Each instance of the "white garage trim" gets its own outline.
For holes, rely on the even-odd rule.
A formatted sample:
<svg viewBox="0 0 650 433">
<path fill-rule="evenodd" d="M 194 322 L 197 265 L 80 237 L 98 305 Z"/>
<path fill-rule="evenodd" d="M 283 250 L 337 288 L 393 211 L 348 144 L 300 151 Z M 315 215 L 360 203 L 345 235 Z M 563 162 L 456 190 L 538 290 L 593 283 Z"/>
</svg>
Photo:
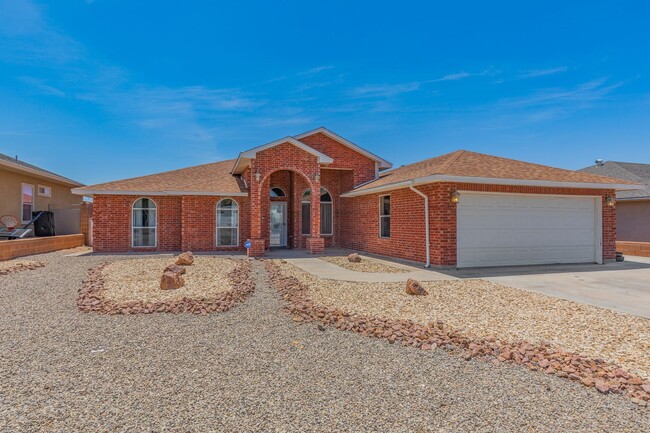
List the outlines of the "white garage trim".
<svg viewBox="0 0 650 433">
<path fill-rule="evenodd" d="M 527 194 L 460 191 L 460 200 L 457 206 L 457 267 L 505 266 L 535 264 L 576 263 L 602 263 L 602 197 L 589 195 Z"/>
</svg>

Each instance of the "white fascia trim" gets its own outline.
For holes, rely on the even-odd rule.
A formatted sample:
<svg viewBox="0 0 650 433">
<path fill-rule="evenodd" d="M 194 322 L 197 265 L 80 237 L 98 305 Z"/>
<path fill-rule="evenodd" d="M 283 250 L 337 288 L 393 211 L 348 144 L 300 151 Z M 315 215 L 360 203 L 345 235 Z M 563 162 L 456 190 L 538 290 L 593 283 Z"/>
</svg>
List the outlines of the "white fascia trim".
<svg viewBox="0 0 650 433">
<path fill-rule="evenodd" d="M 601 183 L 560 182 L 556 181 L 527 180 L 500 178 L 473 177 L 465 176 L 431 175 L 385 185 L 360 191 L 351 191 L 347 193 L 341 194 L 341 197 L 351 197 L 381 192 L 402 188 L 409 187 L 409 185 L 418 185 L 436 182 L 446 182 L 503 185 L 530 186 L 565 188 L 609 189 L 622 190 L 644 189 L 647 186 L 641 185 L 613 184 Z"/>
<path fill-rule="evenodd" d="M 185 195 L 198 196 L 242 196 L 240 197 L 248 196 L 248 192 L 215 192 L 193 191 L 174 191 L 170 190 L 164 191 L 147 191 L 125 190 L 121 191 L 107 190 L 96 190 L 80 188 L 74 188 L 71 193 L 78 195 L 90 196 L 95 195 L 127 195 L 150 196 L 181 196 Z"/>
<path fill-rule="evenodd" d="M 333 132 L 324 127 L 320 127 L 313 130 L 294 136 L 297 140 L 317 133 L 322 133 L 363 155 L 371 159 L 380 163 L 380 169 L 387 169 L 392 168 L 393 164 L 386 160 L 368 151 Z"/>
<path fill-rule="evenodd" d="M 4 160 L 0 160 L 0 165 L 8 167 L 14 170 L 22 172 L 27 173 L 35 177 L 49 179 L 66 185 L 77 186 L 84 186 L 81 183 L 68 179 L 62 177 L 55 174 L 46 173 L 42 171 Z"/>
</svg>

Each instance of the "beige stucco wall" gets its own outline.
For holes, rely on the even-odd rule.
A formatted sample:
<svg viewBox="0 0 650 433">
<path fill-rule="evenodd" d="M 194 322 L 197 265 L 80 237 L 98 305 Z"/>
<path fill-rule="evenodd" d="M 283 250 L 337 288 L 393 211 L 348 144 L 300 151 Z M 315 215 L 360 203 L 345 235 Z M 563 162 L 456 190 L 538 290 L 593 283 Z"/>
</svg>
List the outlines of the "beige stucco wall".
<svg viewBox="0 0 650 433">
<path fill-rule="evenodd" d="M 624 201 L 618 200 L 616 206 L 617 228 L 617 240 L 623 241 L 650 242 L 650 200 L 638 201 Z"/>
<path fill-rule="evenodd" d="M 82 202 L 82 197 L 71 193 L 71 186 L 59 184 L 47 179 L 35 177 L 17 172 L 10 171 L 4 168 L 0 168 L 0 215 L 12 215 L 20 219 L 21 215 L 22 199 L 21 200 L 22 188 L 22 183 L 26 183 L 34 185 L 34 211 L 47 210 L 50 204 L 57 205 L 63 205 L 78 204 Z M 51 197 L 38 196 L 38 185 L 51 187 L 52 191 Z"/>
</svg>

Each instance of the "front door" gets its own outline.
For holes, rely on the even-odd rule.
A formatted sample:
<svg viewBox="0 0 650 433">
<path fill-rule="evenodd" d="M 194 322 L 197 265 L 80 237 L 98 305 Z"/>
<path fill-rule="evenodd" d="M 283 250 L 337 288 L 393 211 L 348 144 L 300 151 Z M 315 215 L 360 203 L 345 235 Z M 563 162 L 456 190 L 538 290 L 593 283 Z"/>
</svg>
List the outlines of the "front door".
<svg viewBox="0 0 650 433">
<path fill-rule="evenodd" d="M 287 202 L 270 202 L 270 247 L 287 247 Z"/>
</svg>

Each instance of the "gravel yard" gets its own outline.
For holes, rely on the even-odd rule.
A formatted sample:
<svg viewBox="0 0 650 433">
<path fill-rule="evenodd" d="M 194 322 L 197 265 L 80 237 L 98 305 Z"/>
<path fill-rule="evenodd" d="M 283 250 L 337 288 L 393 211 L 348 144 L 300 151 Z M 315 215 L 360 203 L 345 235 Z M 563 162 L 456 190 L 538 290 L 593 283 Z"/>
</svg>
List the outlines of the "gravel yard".
<svg viewBox="0 0 650 433">
<path fill-rule="evenodd" d="M 508 287 L 482 280 L 456 280 L 429 282 L 421 282 L 430 295 L 421 297 L 408 296 L 404 291 L 405 283 L 367 283 L 336 281 L 318 278 L 289 263 L 281 263 L 284 272 L 296 277 L 310 287 L 309 296 L 314 302 L 359 314 L 397 319 L 408 319 L 424 324 L 439 320 L 451 327 L 471 336 L 486 337 L 491 336 L 508 341 L 527 341 L 535 344 L 546 341 L 572 352 L 585 354 L 593 358 L 603 358 L 645 378 L 650 378 L 650 321 L 642 318 Z"/>
<path fill-rule="evenodd" d="M 378 273 L 403 273 L 410 272 L 411 270 L 391 265 L 365 256 L 361 256 L 361 262 L 350 262 L 347 258 L 347 256 L 322 256 L 320 259 L 346 269 L 359 272 Z"/>
<path fill-rule="evenodd" d="M 555 431 L 589 432 L 600 431 L 637 432 L 650 430 L 650 412 L 617 395 L 602 395 L 580 385 L 552 376 L 532 373 L 520 367 L 504 364 L 498 367 L 481 361 L 465 361 L 442 350 L 422 351 L 327 328 L 323 332 L 315 325 L 296 325 L 284 311 L 279 295 L 268 286 L 266 272 L 258 261 L 253 263 L 258 287 L 248 301 L 225 313 L 200 316 L 190 314 L 120 315 L 113 316 L 81 313 L 76 306 L 77 293 L 88 270 L 107 260 L 133 260 L 128 256 L 98 256 L 68 257 L 53 253 L 31 258 L 47 262 L 47 267 L 0 278 L 0 431 L 109 431 L 388 431 L 459 431 L 488 432 Z"/>
<path fill-rule="evenodd" d="M 200 299 L 213 297 L 232 288 L 227 276 L 236 267 L 237 261 L 229 258 L 204 256 L 196 256 L 193 264 L 185 267 L 185 285 L 179 289 L 169 290 L 160 290 L 161 275 L 166 267 L 175 262 L 176 257 L 161 256 L 150 258 L 134 258 L 116 261 L 107 265 L 102 271 L 105 282 L 105 289 L 104 296 L 109 300 L 117 303 L 133 301 L 151 302 L 158 301 L 164 302 L 184 298 Z"/>
</svg>

